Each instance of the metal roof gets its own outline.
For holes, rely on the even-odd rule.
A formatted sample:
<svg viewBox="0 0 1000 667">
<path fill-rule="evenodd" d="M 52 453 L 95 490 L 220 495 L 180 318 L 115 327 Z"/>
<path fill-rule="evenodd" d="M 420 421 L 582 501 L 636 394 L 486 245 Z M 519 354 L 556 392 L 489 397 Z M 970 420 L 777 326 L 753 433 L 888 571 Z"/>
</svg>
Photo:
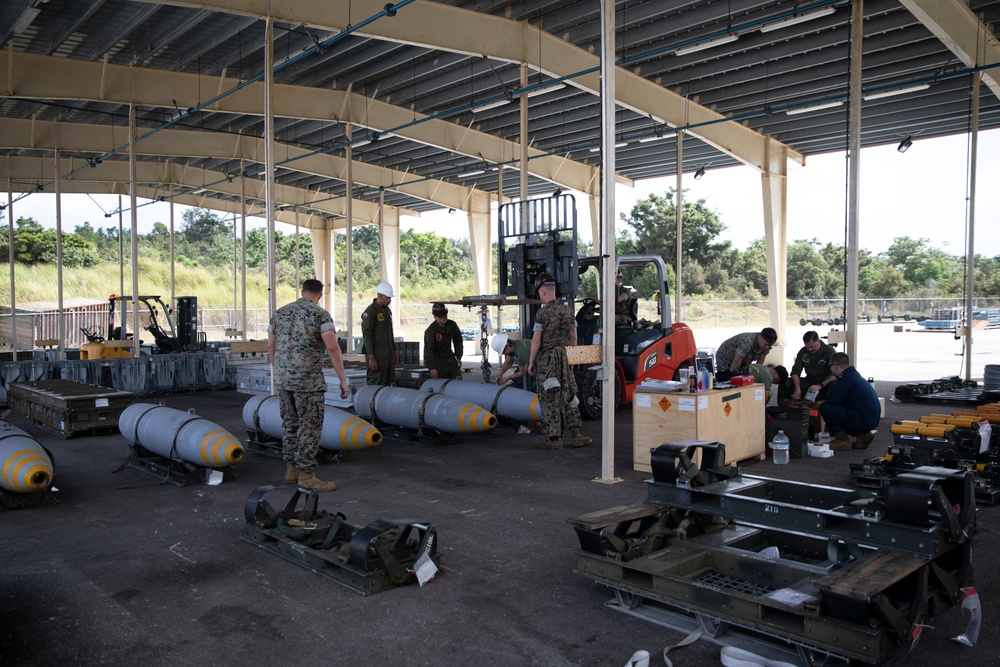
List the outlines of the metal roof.
<svg viewBox="0 0 1000 667">
<path fill-rule="evenodd" d="M 600 41 L 599 0 L 402 0 L 390 6 L 375 0 L 290 1 L 275 3 L 275 123 L 278 199 L 316 217 L 304 227 L 342 219 L 345 196 L 346 121 L 353 122 L 354 216 L 364 223 L 380 199 L 407 212 L 462 207 L 483 192 L 496 194 L 501 172 L 505 197 L 518 195 L 516 151 L 520 128 L 520 94 L 528 95 L 528 137 L 532 153 L 529 193 L 542 194 L 564 186 L 595 192 L 599 185 L 600 103 L 593 84 Z M 0 168 L 17 191 L 51 190 L 53 154 L 58 147 L 64 192 L 121 192 L 127 145 L 128 101 L 134 99 L 139 130 L 141 196 L 232 210 L 238 204 L 241 180 L 251 202 L 262 199 L 264 49 L 266 0 L 214 0 L 180 3 L 121 0 L 0 0 L 0 139 Z M 675 127 L 685 127 L 684 170 L 754 162 L 751 151 L 742 156 L 740 147 L 764 135 L 804 156 L 846 149 L 851 3 L 846 0 L 624 0 L 616 3 L 616 56 L 619 62 L 616 170 L 621 179 L 643 179 L 676 173 Z M 981 129 L 1000 127 L 997 38 L 967 25 L 990 28 L 1000 17 L 1000 1 L 870 0 L 864 1 L 863 93 L 910 92 L 864 100 L 860 142 L 864 147 L 966 132 L 969 127 L 975 41 L 982 48 L 978 64 L 986 80 L 979 121 Z M 819 103 L 837 104 L 821 111 L 788 114 Z M 520 83 L 522 57 L 527 63 L 527 87 Z"/>
</svg>

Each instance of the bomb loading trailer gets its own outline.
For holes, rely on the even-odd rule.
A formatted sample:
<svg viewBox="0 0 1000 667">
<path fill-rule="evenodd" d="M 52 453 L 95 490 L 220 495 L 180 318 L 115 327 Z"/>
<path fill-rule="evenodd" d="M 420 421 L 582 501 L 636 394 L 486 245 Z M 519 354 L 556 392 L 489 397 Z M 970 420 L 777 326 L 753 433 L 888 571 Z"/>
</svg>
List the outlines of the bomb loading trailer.
<svg viewBox="0 0 1000 667">
<path fill-rule="evenodd" d="M 725 448 L 717 443 L 688 441 L 664 445 L 652 451 L 653 479 L 648 481 L 645 503 L 614 508 L 570 519 L 580 540 L 576 571 L 615 591 L 609 607 L 684 631 L 694 622 L 710 638 L 721 643 L 763 645 L 798 656 L 801 664 L 811 665 L 824 659 L 880 665 L 909 651 L 924 625 L 936 614 L 962 601 L 962 588 L 972 579 L 971 536 L 975 527 L 975 502 L 970 474 L 926 466 L 896 477 L 880 494 L 748 476 L 723 466 Z M 700 453 L 701 467 L 691 462 Z"/>
</svg>

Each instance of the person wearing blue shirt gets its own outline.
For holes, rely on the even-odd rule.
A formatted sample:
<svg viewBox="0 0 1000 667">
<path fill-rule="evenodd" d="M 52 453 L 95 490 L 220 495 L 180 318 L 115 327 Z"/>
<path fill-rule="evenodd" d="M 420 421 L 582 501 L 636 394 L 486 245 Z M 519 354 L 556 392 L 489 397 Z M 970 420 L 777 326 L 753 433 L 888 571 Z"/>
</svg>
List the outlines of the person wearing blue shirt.
<svg viewBox="0 0 1000 667">
<path fill-rule="evenodd" d="M 830 358 L 830 370 L 838 379 L 824 402 L 819 407 L 820 413 L 833 437 L 830 448 L 836 451 L 867 448 L 874 438 L 874 431 L 880 420 L 881 408 L 878 398 L 871 384 L 864 379 L 851 364 L 848 354 L 837 352 Z M 852 442 L 850 438 L 853 434 L 857 439 Z"/>
</svg>

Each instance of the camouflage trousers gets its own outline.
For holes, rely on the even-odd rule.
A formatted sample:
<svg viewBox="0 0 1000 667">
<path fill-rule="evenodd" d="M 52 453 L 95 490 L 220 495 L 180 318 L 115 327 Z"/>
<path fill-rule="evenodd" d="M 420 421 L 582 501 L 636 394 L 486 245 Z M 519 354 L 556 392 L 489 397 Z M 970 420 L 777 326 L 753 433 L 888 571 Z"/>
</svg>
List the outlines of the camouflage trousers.
<svg viewBox="0 0 1000 667">
<path fill-rule="evenodd" d="M 579 413 L 576 383 L 563 346 L 538 352 L 535 365 L 535 385 L 542 413 L 542 429 L 549 438 L 560 438 L 566 430 L 572 431 L 581 428 L 581 418 Z"/>
<path fill-rule="evenodd" d="M 324 421 L 324 392 L 295 392 L 280 390 L 278 396 L 283 428 L 283 457 L 285 461 L 295 463 L 300 471 L 306 473 L 313 473 L 317 466 L 316 459 Z"/>
</svg>

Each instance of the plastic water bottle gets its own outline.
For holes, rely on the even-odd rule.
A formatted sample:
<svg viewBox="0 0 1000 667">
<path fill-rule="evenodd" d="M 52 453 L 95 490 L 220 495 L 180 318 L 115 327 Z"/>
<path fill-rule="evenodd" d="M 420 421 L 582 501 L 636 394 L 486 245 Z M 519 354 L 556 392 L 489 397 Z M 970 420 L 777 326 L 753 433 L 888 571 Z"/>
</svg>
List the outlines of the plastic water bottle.
<svg viewBox="0 0 1000 667">
<path fill-rule="evenodd" d="M 778 465 L 783 465 L 788 463 L 789 459 L 789 440 L 786 434 L 784 434 L 783 430 L 779 430 L 773 438 L 771 443 L 773 459 L 773 462 Z"/>
</svg>

